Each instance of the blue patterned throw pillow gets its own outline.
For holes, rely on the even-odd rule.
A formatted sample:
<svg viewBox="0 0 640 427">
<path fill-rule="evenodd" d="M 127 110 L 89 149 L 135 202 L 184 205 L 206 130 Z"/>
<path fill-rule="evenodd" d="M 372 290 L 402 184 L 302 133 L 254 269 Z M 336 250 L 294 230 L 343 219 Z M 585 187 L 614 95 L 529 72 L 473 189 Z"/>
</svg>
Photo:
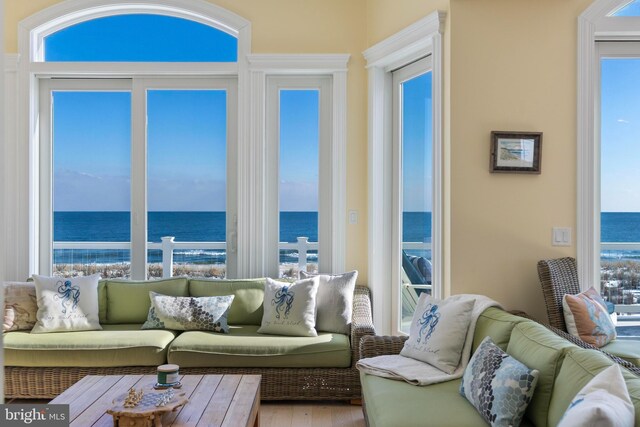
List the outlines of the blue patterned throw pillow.
<svg viewBox="0 0 640 427">
<path fill-rule="evenodd" d="M 148 315 L 147 321 L 143 324 L 142 329 L 201 330 L 229 333 L 229 327 L 227 321 L 228 312 L 235 295 L 206 297 L 179 297 L 163 295 L 150 291 L 151 306 Z"/>
<path fill-rule="evenodd" d="M 482 342 L 471 359 L 464 373 L 460 388 L 460 392 L 478 411 L 483 418 L 492 426 L 518 426 L 521 422 L 526 409 L 531 400 L 538 378 L 538 371 L 530 369 L 506 353 L 493 343 L 490 337 L 486 337 Z"/>
</svg>

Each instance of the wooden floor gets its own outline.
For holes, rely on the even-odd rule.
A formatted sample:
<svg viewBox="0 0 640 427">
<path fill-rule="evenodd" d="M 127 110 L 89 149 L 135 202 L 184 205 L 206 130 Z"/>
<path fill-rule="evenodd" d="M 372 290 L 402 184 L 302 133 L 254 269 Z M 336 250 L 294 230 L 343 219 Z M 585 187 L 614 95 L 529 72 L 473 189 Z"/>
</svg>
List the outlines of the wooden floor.
<svg viewBox="0 0 640 427">
<path fill-rule="evenodd" d="M 263 427 L 306 427 L 364 427 L 365 425 L 362 407 L 357 405 L 352 405 L 346 402 L 306 402 L 302 401 L 284 402 L 263 401 L 261 404 L 260 417 L 260 426 Z"/>
<path fill-rule="evenodd" d="M 262 401 L 260 412 L 260 427 L 365 427 L 364 417 L 361 406 L 342 401 Z M 5 403 L 48 403 L 48 400 L 25 400 L 13 399 Z"/>
</svg>

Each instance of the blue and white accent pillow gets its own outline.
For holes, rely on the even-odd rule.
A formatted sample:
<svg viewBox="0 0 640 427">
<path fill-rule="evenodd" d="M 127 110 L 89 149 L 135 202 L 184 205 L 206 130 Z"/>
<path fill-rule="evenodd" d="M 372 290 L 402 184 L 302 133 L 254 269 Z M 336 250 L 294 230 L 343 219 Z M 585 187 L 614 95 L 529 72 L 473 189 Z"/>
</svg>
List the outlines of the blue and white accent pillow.
<svg viewBox="0 0 640 427">
<path fill-rule="evenodd" d="M 180 297 L 163 295 L 150 291 L 151 304 L 147 319 L 141 329 L 200 330 L 229 333 L 229 327 L 227 322 L 228 312 L 235 295 L 204 297 Z"/>
<path fill-rule="evenodd" d="M 94 330 L 102 329 L 99 323 L 98 286 L 100 275 L 96 274 L 89 276 L 68 278 L 33 275 L 35 286 L 37 307 L 36 322 L 31 333 L 41 333 L 71 331 Z"/>
<path fill-rule="evenodd" d="M 559 423 L 557 427 L 576 427 L 590 425 L 601 427 L 632 427 L 634 423 L 635 411 L 621 369 L 616 363 L 602 371 L 586 384 L 574 398 Z"/>
<path fill-rule="evenodd" d="M 449 374 L 453 373 L 459 365 L 462 352 L 470 322 L 475 300 L 461 300 L 453 298 L 442 300 L 434 298 L 424 292 L 419 299 L 410 325 L 410 335 L 401 351 L 400 355 L 425 362 Z"/>
<path fill-rule="evenodd" d="M 319 277 L 312 277 L 291 283 L 279 282 L 269 278 L 266 278 L 264 298 L 264 312 L 261 326 L 257 332 L 267 334 L 298 336 L 318 336 L 315 328 L 316 312 L 316 300 L 319 283 Z"/>
<path fill-rule="evenodd" d="M 460 388 L 460 392 L 476 409 L 485 420 L 492 426 L 516 426 L 520 425 L 526 409 L 531 401 L 538 378 L 539 371 L 530 369 L 520 362 L 503 351 L 490 338 L 486 336 L 472 357 L 464 373 Z"/>
</svg>

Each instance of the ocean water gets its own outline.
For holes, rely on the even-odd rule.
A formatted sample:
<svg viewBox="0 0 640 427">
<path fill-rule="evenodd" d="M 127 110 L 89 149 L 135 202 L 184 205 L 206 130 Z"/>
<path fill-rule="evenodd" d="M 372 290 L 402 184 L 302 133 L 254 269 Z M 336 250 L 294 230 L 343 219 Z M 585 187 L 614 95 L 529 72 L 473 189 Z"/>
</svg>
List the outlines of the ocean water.
<svg viewBox="0 0 640 427">
<path fill-rule="evenodd" d="M 126 242 L 130 240 L 130 214 L 126 212 L 54 212 L 54 240 L 58 242 L 72 241 L 81 242 Z M 214 242 L 226 241 L 225 218 L 225 212 L 149 212 L 148 242 L 160 242 L 162 236 L 175 236 L 175 241 Z M 640 213 L 616 213 L 609 212 L 601 214 L 601 242 L 640 242 Z M 310 242 L 317 242 L 317 212 L 280 212 L 280 242 L 295 242 L 298 236 L 308 237 Z M 126 262 L 130 259 L 128 251 L 102 250 L 54 250 L 54 263 L 90 262 L 99 263 Z M 403 240 L 414 242 L 431 242 L 431 212 L 404 212 L 403 217 Z M 211 263 L 223 263 L 226 255 L 223 251 L 177 250 L 174 255 L 176 262 Z M 603 259 L 640 259 L 640 251 L 603 251 L 602 255 Z M 290 251 L 281 251 L 281 262 L 297 262 L 297 253 Z M 161 252 L 158 250 L 149 250 L 149 262 L 161 262 Z M 428 251 L 409 251 L 417 255 L 430 256 Z M 317 261 L 317 254 L 309 253 L 308 262 Z"/>
<path fill-rule="evenodd" d="M 54 242 L 130 242 L 130 212 L 54 212 Z M 197 242 L 222 242 L 226 240 L 226 212 L 148 212 L 148 242 L 160 242 L 162 236 L 174 236 L 176 242 L 184 241 Z M 280 212 L 280 242 L 296 242 L 298 237 L 308 237 L 310 242 L 318 242 L 318 212 Z M 71 250 L 55 249 L 54 254 L 54 263 L 109 263 L 129 261 L 129 250 Z M 431 213 L 419 212 L 405 212 L 404 216 L 403 241 L 422 242 L 430 242 L 431 230 Z M 223 263 L 226 255 L 224 251 L 216 250 L 175 250 L 174 255 L 175 262 L 208 263 Z M 290 251 L 281 251 L 280 262 L 297 262 L 297 253 Z M 160 250 L 149 250 L 148 257 L 150 262 L 160 262 L 162 256 Z M 308 262 L 317 262 L 317 253 L 309 252 Z"/>
<path fill-rule="evenodd" d="M 601 242 L 640 242 L 640 213 L 632 212 L 607 212 L 601 214 Z M 640 261 L 640 251 L 630 250 L 608 250 L 602 247 L 601 256 L 601 260 L 627 260 Z"/>
</svg>

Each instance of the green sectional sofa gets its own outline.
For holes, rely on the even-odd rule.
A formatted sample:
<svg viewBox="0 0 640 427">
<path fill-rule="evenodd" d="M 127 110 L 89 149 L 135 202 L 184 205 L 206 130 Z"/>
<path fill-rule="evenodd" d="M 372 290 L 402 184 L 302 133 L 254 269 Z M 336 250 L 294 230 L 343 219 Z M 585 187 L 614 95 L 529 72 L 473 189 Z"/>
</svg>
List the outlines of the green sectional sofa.
<svg viewBox="0 0 640 427">
<path fill-rule="evenodd" d="M 557 425 L 571 401 L 581 388 L 598 373 L 614 362 L 597 350 L 580 348 L 536 322 L 510 314 L 496 308 L 489 308 L 479 317 L 474 335 L 473 352 L 486 336 L 490 336 L 499 347 L 529 367 L 541 371 L 531 404 L 527 408 L 523 424 L 541 427 Z M 361 373 L 361 379 L 366 421 L 370 427 L 397 426 L 410 427 L 415 426 L 462 427 L 487 425 L 472 405 L 459 393 L 460 379 L 422 387 L 411 385 L 405 382 L 392 380 Z M 360 349 L 361 357 L 372 357 L 387 354 L 398 354 L 406 337 L 389 337 L 371 336 L 362 338 Z M 627 386 L 636 410 L 635 426 L 640 427 L 640 377 L 623 368 Z"/>
<path fill-rule="evenodd" d="M 362 336 L 374 334 L 368 287 L 355 286 L 353 318 L 350 335 L 320 332 L 317 337 L 295 337 L 257 334 L 263 314 L 264 279 L 242 280 L 203 280 L 175 278 L 163 280 L 138 282 L 105 279 L 99 283 L 99 317 L 103 330 L 33 334 L 28 331 L 12 331 L 4 334 L 5 398 L 52 398 L 86 375 L 131 374 L 155 374 L 157 366 L 166 363 L 180 364 L 180 374 L 262 374 L 261 398 L 270 400 L 357 399 L 361 396 L 359 377 L 355 364 L 359 358 L 359 341 Z M 228 316 L 230 334 L 196 331 L 141 330 L 150 306 L 149 291 L 176 296 L 199 296 L 235 295 Z"/>
</svg>

